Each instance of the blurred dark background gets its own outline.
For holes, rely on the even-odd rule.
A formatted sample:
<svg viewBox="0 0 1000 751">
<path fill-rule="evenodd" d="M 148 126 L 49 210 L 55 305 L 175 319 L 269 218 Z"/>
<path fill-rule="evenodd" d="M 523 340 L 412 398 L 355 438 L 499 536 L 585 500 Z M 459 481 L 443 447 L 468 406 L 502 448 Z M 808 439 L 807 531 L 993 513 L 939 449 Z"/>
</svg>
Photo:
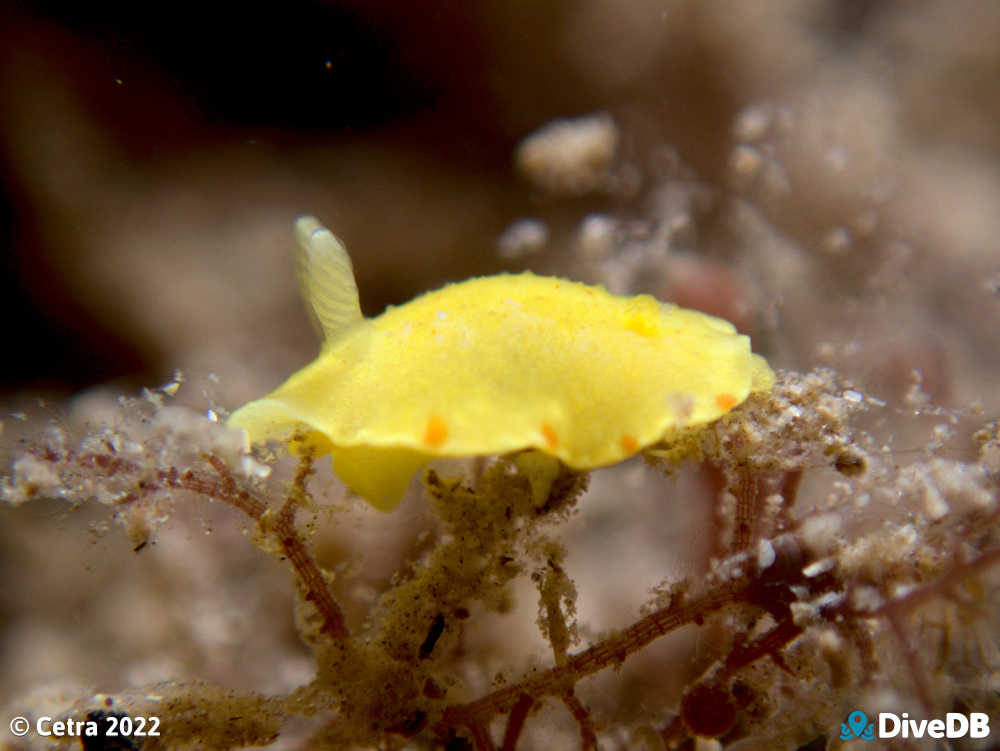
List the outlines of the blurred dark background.
<svg viewBox="0 0 1000 751">
<path fill-rule="evenodd" d="M 217 207 L 226 225 L 266 208 L 294 216 L 295 172 L 301 168 L 322 187 L 324 167 L 337 192 L 347 191 L 357 237 L 371 237 L 358 262 L 366 308 L 376 310 L 433 283 L 493 265 L 490 240 L 514 215 L 531 210 L 532 198 L 512 173 L 511 153 L 519 138 L 553 117 L 629 105 L 672 112 L 656 122 L 701 170 L 718 172 L 725 150 L 718 144 L 738 103 L 706 42 L 695 35 L 697 18 L 666 20 L 667 4 L 632 3 L 619 28 L 604 28 L 619 15 L 597 4 L 354 2 L 293 2 L 265 7 L 212 2 L 167 4 L 38 2 L 6 4 L 0 41 L 2 205 L 4 270 L 2 303 L 9 334 L 2 386 L 71 390 L 126 375 L 137 381 L 159 377 L 184 359 L 128 307 L 119 290 L 137 277 L 162 271 L 155 286 L 141 281 L 145 302 L 191 293 L 189 275 L 210 273 L 187 265 L 172 282 L 169 258 L 188 257 L 197 238 L 170 239 L 185 219 L 200 227 L 208 221 L 159 204 L 173 193 L 197 194 L 198 213 Z M 123 257 L 166 253 L 165 267 L 155 270 Z M 135 242 L 133 231 L 145 236 L 141 247 L 111 249 L 100 242 Z M 461 196 L 460 206 L 449 206 L 450 197 L 412 196 L 430 190 Z M 444 233 L 423 226 L 447 221 L 459 229 Z M 233 315 L 216 289 L 219 307 L 213 315 Z M 200 252 L 233 253 L 218 246 Z M 450 243 L 433 247 L 443 234 Z"/>
<path fill-rule="evenodd" d="M 255 395 L 307 358 L 315 345 L 296 297 L 290 261 L 289 224 L 297 214 L 316 213 L 344 238 L 354 257 L 364 307 L 369 314 L 445 281 L 512 266 L 496 256 L 495 237 L 518 216 L 542 216 L 556 232 L 548 252 L 559 255 L 559 237 L 592 210 L 627 212 L 645 194 L 555 201 L 517 177 L 511 156 L 520 138 L 552 119 L 605 110 L 614 116 L 623 134 L 622 151 L 644 170 L 666 145 L 707 185 L 728 185 L 737 114 L 751 103 L 770 106 L 773 142 L 759 148 L 790 188 L 779 201 L 751 196 L 783 233 L 810 248 L 881 200 L 877 185 L 940 172 L 936 153 L 971 161 L 1000 152 L 996 130 L 999 14 L 977 3 L 816 0 L 797 2 L 698 0 L 631 0 L 426 2 L 334 0 L 255 6 L 211 2 L 162 4 L 38 2 L 0 2 L 0 239 L 4 261 L 0 302 L 7 326 L 0 389 L 7 395 L 42 390 L 66 394 L 96 383 L 151 384 L 178 367 L 219 373 L 238 397 Z M 936 193 L 926 186 L 913 189 L 893 216 L 894 230 L 912 217 L 931 225 L 922 208 Z M 871 271 L 855 256 L 838 267 L 854 281 Z M 974 237 L 957 239 L 981 254 L 987 226 Z M 973 180 L 989 194 L 996 187 L 992 170 Z M 970 201 L 950 188 L 940 190 L 965 207 Z M 943 245 L 957 240 L 949 229 L 933 239 Z M 708 210 L 698 220 L 710 224 L 720 216 Z"/>
</svg>

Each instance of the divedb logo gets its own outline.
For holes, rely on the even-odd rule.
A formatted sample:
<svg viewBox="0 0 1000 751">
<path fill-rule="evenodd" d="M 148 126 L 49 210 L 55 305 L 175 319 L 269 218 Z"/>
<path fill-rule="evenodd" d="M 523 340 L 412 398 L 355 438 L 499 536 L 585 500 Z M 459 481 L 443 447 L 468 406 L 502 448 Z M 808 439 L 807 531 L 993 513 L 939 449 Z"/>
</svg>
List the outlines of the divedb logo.
<svg viewBox="0 0 1000 751">
<path fill-rule="evenodd" d="M 944 719 L 920 720 L 910 719 L 908 713 L 897 714 L 885 712 L 879 714 L 877 724 L 870 721 L 864 712 L 856 710 L 850 713 L 845 722 L 841 723 L 840 739 L 845 741 L 855 739 L 872 740 L 876 737 L 889 738 L 920 739 L 926 737 L 936 739 L 947 738 L 951 739 L 968 737 L 977 739 L 989 736 L 990 732 L 988 715 L 984 713 L 947 713 Z"/>
</svg>

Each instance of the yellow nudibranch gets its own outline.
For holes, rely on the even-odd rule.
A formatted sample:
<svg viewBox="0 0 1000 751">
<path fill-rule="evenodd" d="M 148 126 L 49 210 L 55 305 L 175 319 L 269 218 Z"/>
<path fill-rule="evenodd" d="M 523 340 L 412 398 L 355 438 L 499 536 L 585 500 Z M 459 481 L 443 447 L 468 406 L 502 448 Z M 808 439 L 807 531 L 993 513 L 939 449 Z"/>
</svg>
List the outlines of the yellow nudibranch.
<svg viewBox="0 0 1000 751">
<path fill-rule="evenodd" d="M 580 471 L 617 463 L 664 438 L 671 430 L 711 422 L 745 400 L 750 392 L 770 388 L 775 378 L 764 358 L 751 352 L 750 341 L 725 320 L 660 302 L 651 296 L 619 297 L 601 287 L 527 273 L 482 277 L 447 285 L 370 319 L 362 316 L 351 261 L 342 243 L 313 217 L 300 217 L 295 224 L 298 275 L 305 300 L 325 339 L 318 357 L 266 397 L 247 404 L 232 414 L 228 424 L 245 429 L 251 442 L 292 438 L 291 448 L 332 455 L 333 469 L 349 488 L 382 511 L 396 507 L 415 472 L 433 458 L 500 454 L 534 448 Z"/>
</svg>

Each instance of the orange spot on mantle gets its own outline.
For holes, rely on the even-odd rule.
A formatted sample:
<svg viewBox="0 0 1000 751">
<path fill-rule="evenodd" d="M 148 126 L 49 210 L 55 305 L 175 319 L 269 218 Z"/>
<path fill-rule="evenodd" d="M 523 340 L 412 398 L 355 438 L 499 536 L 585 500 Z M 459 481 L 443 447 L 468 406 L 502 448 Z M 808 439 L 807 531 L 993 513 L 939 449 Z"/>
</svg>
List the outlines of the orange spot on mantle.
<svg viewBox="0 0 1000 751">
<path fill-rule="evenodd" d="M 542 423 L 540 430 L 547 446 L 551 449 L 556 448 L 559 440 L 556 432 L 548 423 Z"/>
<path fill-rule="evenodd" d="M 436 415 L 431 415 L 428 419 L 423 438 L 423 442 L 429 446 L 440 446 L 447 438 L 448 432 L 447 427 L 443 420 Z"/>
<path fill-rule="evenodd" d="M 722 410 L 729 410 L 736 405 L 737 401 L 736 397 L 731 394 L 725 393 L 716 396 L 715 402 Z"/>
<path fill-rule="evenodd" d="M 638 441 L 632 436 L 627 434 L 622 436 L 621 441 L 621 446 L 624 452 L 630 454 L 635 452 L 638 448 Z"/>
</svg>

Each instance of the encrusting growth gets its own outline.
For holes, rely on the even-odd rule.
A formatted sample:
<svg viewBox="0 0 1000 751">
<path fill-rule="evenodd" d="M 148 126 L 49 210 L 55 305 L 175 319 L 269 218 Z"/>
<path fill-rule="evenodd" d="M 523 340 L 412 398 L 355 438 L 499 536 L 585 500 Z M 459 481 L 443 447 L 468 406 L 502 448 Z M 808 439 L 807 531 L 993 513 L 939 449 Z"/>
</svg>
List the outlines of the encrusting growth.
<svg viewBox="0 0 1000 751">
<path fill-rule="evenodd" d="M 806 375 L 782 374 L 774 389 L 753 395 L 722 419 L 677 436 L 672 451 L 646 452 L 652 462 L 696 457 L 715 466 L 730 490 L 715 559 L 700 575 L 665 581 L 632 624 L 597 636 L 575 623 L 577 584 L 563 544 L 552 533 L 573 514 L 587 484 L 587 475 L 560 465 L 541 485 L 531 477 L 540 467 L 523 453 L 488 462 L 472 481 L 427 470 L 423 483 L 441 529 L 425 555 L 386 587 L 362 624 L 349 629 L 297 516 L 320 513 L 307 489 L 313 466 L 307 456 L 286 485 L 269 478 L 269 466 L 233 449 L 234 431 L 156 399 L 125 401 L 120 425 L 75 440 L 57 430 L 20 457 L 0 488 L 14 505 L 38 497 L 61 497 L 73 503 L 96 499 L 112 507 L 126 527 L 143 518 L 150 536 L 180 494 L 234 506 L 254 521 L 253 542 L 291 565 L 300 583 L 300 607 L 315 614 L 299 627 L 315 659 L 315 678 L 290 694 L 268 697 L 176 682 L 116 695 L 114 712 L 161 715 L 172 735 L 143 748 L 234 748 L 272 743 L 292 715 L 312 719 L 313 727 L 301 748 L 337 750 L 398 746 L 399 738 L 420 735 L 427 748 L 517 751 L 521 739 L 542 725 L 545 708 L 560 707 L 577 727 L 578 748 L 593 751 L 625 733 L 648 748 L 687 749 L 694 737 L 715 738 L 725 747 L 794 749 L 829 737 L 849 711 L 888 695 L 930 715 L 950 710 L 996 712 L 988 656 L 971 656 L 968 645 L 997 633 L 1000 512 L 993 449 L 995 430 L 981 432 L 982 457 L 966 464 L 935 458 L 901 468 L 881 459 L 868 440 L 852 433 L 848 420 L 861 403 L 842 398 L 845 386 L 828 371 Z M 637 657 L 646 646 L 686 625 L 702 628 L 699 649 L 680 665 L 652 665 L 684 677 L 670 705 L 628 720 L 615 719 L 613 706 L 599 704 L 583 679 Z M 539 624 L 552 656 L 521 674 L 514 670 L 485 690 L 472 688 L 493 657 L 471 652 L 465 625 L 509 608 L 512 582 L 529 573 L 537 586 Z M 844 478 L 840 499 L 804 513 L 792 513 L 800 474 L 821 467 Z M 69 711 L 83 718 L 96 709 L 85 696 Z M 865 495 L 891 495 L 897 500 L 870 510 Z"/>
<path fill-rule="evenodd" d="M 600 287 L 526 273 L 476 278 L 431 292 L 370 320 L 362 317 L 350 260 L 341 242 L 311 216 L 296 221 L 299 278 L 306 302 L 324 337 L 319 357 L 264 398 L 245 405 L 230 416 L 229 424 L 246 430 L 252 443 L 293 436 L 292 449 L 332 455 L 335 472 L 352 490 L 382 511 L 398 504 L 414 472 L 434 457 L 469 457 L 535 449 L 579 471 L 619 463 L 675 430 L 711 422 L 775 381 L 767 362 L 751 351 L 749 339 L 724 320 L 661 302 L 650 296 L 617 297 Z"/>
<path fill-rule="evenodd" d="M 890 700 L 929 716 L 955 710 L 997 712 L 996 665 L 972 648 L 1000 634 L 998 459 L 996 425 L 979 431 L 980 458 L 966 462 L 932 456 L 900 468 L 883 445 L 851 428 L 852 415 L 870 403 L 830 371 L 774 374 L 726 322 L 643 297 L 619 298 L 597 287 L 527 274 L 476 279 L 438 290 L 370 321 L 361 317 L 348 258 L 335 238 L 310 218 L 297 223 L 302 284 L 326 339 L 318 359 L 269 396 L 242 408 L 229 420 L 257 439 L 286 437 L 300 458 L 295 475 L 282 483 L 277 457 L 247 453 L 244 433 L 165 402 L 180 383 L 123 402 L 113 424 L 78 437 L 55 425 L 17 458 L 0 491 L 12 506 L 39 497 L 104 503 L 123 521 L 137 554 L 148 555 L 157 529 L 181 496 L 227 504 L 251 519 L 250 541 L 291 567 L 298 586 L 298 634 L 313 652 L 314 676 L 289 694 L 268 696 L 176 682 L 121 694 L 99 708 L 86 696 L 65 711 L 81 718 L 112 707 L 115 714 L 159 715 L 172 734 L 142 747 L 225 749 L 270 744 L 297 720 L 307 727 L 301 749 L 401 748 L 402 737 L 438 751 L 514 751 L 545 742 L 554 706 L 571 722 L 581 751 L 637 745 L 658 749 L 689 749 L 699 738 L 744 751 L 826 745 L 848 712 Z M 711 560 L 687 577 L 665 579 L 631 623 L 598 635 L 577 618 L 576 566 L 563 534 L 588 485 L 588 470 L 640 453 L 653 466 L 697 461 L 712 488 L 701 496 L 666 500 L 713 506 Z M 367 601 L 342 608 L 353 591 L 322 569 L 307 531 L 342 518 L 310 493 L 315 457 L 328 453 L 346 484 L 378 508 L 391 509 L 418 467 L 435 457 L 499 454 L 463 477 L 439 464 L 422 474 L 433 523 L 418 559 L 408 562 Z M 605 702 L 584 679 L 633 660 L 649 645 L 685 626 L 699 627 L 699 648 L 676 663 L 645 666 L 674 678 L 674 692 L 637 712 L 613 704 L 635 700 L 626 679 L 618 696 Z M 485 646 L 475 632 L 510 612 L 515 581 L 528 575 L 536 587 L 538 629 L 549 650 L 533 668 L 505 659 L 503 638 Z M 815 470 L 837 476 L 827 499 L 796 507 L 802 478 Z M 624 486 L 616 488 L 617 512 L 629 509 Z"/>
</svg>

